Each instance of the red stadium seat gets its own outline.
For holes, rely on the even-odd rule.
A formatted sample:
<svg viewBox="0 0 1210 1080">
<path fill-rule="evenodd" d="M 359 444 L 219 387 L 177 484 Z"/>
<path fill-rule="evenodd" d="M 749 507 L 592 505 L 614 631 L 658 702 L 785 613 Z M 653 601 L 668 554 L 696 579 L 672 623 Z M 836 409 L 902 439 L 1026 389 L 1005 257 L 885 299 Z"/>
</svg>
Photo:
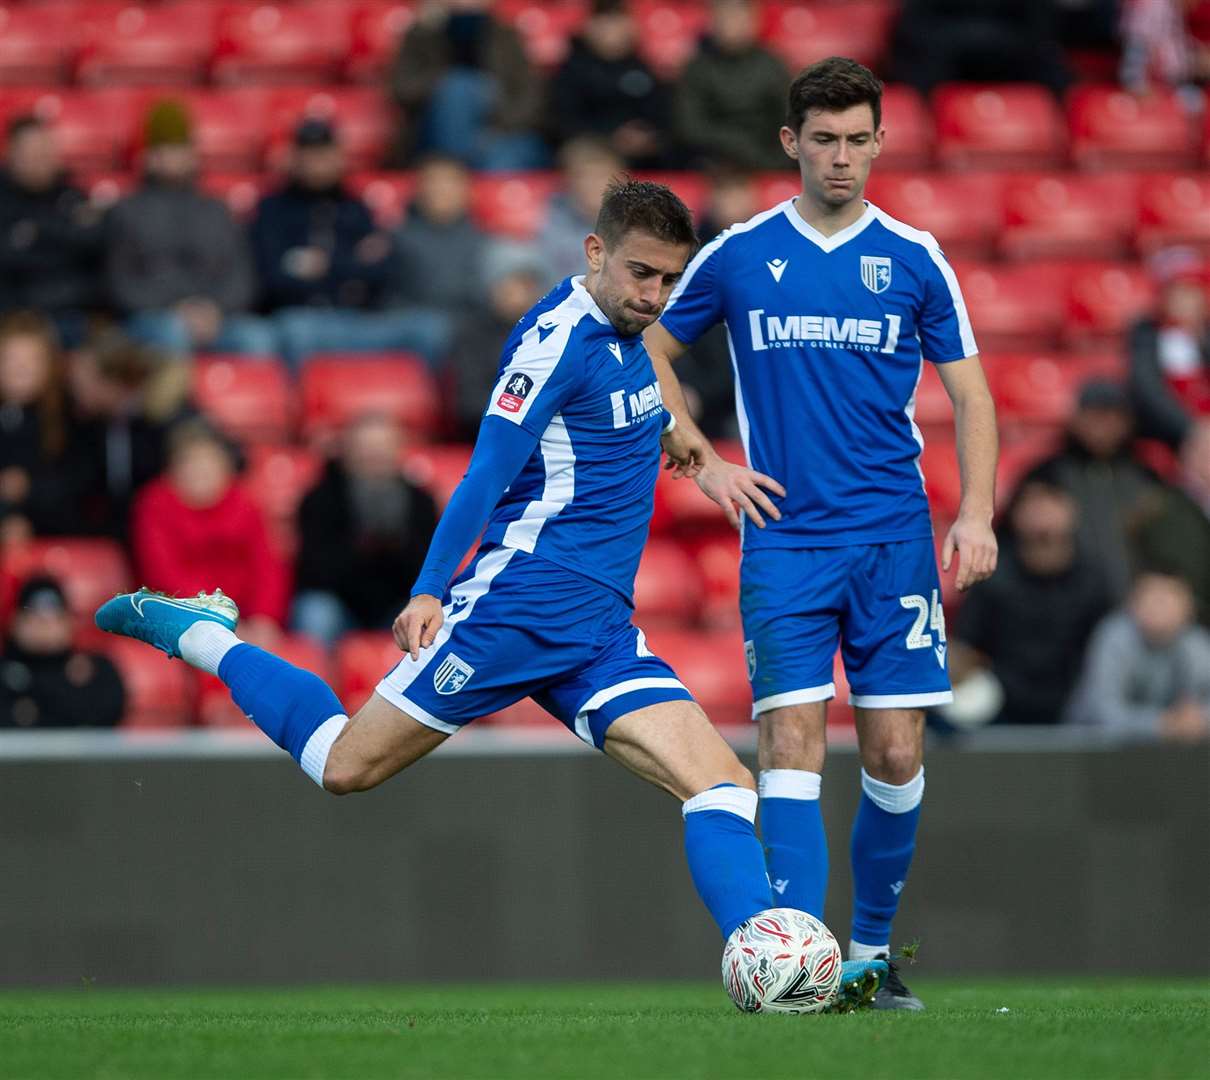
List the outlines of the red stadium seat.
<svg viewBox="0 0 1210 1080">
<path fill-rule="evenodd" d="M 1000 449 L 996 477 L 996 506 L 998 512 L 1003 512 L 1023 478 L 1034 466 L 1060 449 L 1062 438 L 1061 429 L 1057 427 L 1032 429 L 1028 437 L 1004 442 Z M 1026 429 L 1019 429 L 1018 434 L 1024 434 Z"/>
<path fill-rule="evenodd" d="M 255 726 L 232 700 L 227 688 L 216 676 L 199 675 L 197 712 L 199 722 L 202 726 L 256 730 Z M 314 673 L 328 682 L 331 677 L 331 664 L 327 653 L 321 644 L 306 636 L 289 634 L 275 640 L 271 647 L 274 654 L 291 664 Z"/>
<path fill-rule="evenodd" d="M 1009 177 L 1004 188 L 1005 227 L 1000 240 L 1002 252 L 1009 258 L 1023 260 L 1058 257 L 1111 259 L 1122 257 L 1127 253 L 1134 229 L 1136 216 L 1136 180 L 1131 174 L 1084 175 L 1047 173 Z"/>
<path fill-rule="evenodd" d="M 871 176 L 867 190 L 869 199 L 892 216 L 916 228 L 932 232 L 950 259 L 986 257 L 991 251 L 1002 221 L 1001 200 L 1002 178 L 995 174 L 972 174 L 959 177 L 936 174 L 880 172 L 876 169 Z"/>
<path fill-rule="evenodd" d="M 72 16 L 76 13 L 69 6 L 50 5 L 25 7 L 0 7 L 0 86 L 35 86 L 53 84 L 64 80 L 68 73 L 68 66 L 75 49 L 76 35 Z"/>
<path fill-rule="evenodd" d="M 32 575 L 40 573 L 50 574 L 60 581 L 79 627 L 91 641 L 95 634 L 92 617 L 97 607 L 117 594 L 132 588 L 132 575 L 125 555 L 119 543 L 108 539 L 63 537 L 39 539 L 24 544 L 4 546 L 3 552 L 3 572 L 0 576 L 0 615 L 7 616 L 20 583 Z"/>
<path fill-rule="evenodd" d="M 296 514 L 299 502 L 318 479 L 324 461 L 316 454 L 303 448 L 286 447 L 252 446 L 248 452 L 248 466 L 244 478 L 244 488 L 266 515 L 271 534 L 280 550 L 292 554 L 295 544 Z"/>
<path fill-rule="evenodd" d="M 554 726 L 561 727 L 560 721 L 550 714 L 531 698 L 527 697 L 504 709 L 476 721 L 476 725 L 486 723 L 496 726 L 503 726 L 528 729 Z"/>
<path fill-rule="evenodd" d="M 732 533 L 695 545 L 693 552 L 704 590 L 701 620 L 704 625 L 713 628 L 730 628 L 739 624 L 739 607 L 740 553 L 738 536 Z"/>
<path fill-rule="evenodd" d="M 763 209 L 768 208 L 795 197 L 801 193 L 801 180 L 797 171 L 791 171 L 792 166 L 787 162 L 787 170 L 778 172 L 767 172 L 758 174 L 755 179 L 758 206 Z"/>
<path fill-rule="evenodd" d="M 1091 170 L 1131 168 L 1141 170 L 1170 170 L 1191 167 L 1195 160 L 1195 142 L 1191 122 L 1174 91 L 1156 90 L 1142 98 L 1113 87 L 1087 86 L 1073 90 L 1069 100 L 1069 119 L 1071 131 L 1073 161 L 1081 168 Z"/>
<path fill-rule="evenodd" d="M 413 446 L 408 449 L 405 456 L 405 466 L 412 481 L 430 494 L 440 509 L 444 508 L 453 492 L 465 474 L 471 456 L 472 446 L 463 444 Z"/>
<path fill-rule="evenodd" d="M 520 239 L 532 239 L 540 229 L 546 214 L 547 202 L 559 185 L 557 174 L 542 172 L 524 172 L 520 173 L 480 173 L 474 177 L 472 191 L 472 213 L 479 225 L 489 231 Z"/>
<path fill-rule="evenodd" d="M 182 95 L 192 119 L 195 143 L 201 158 L 203 171 L 230 172 L 251 172 L 260 169 L 267 138 L 268 94 L 259 88 L 193 90 Z"/>
<path fill-rule="evenodd" d="M 321 118 L 333 123 L 352 169 L 373 168 L 381 163 L 397 125 L 385 96 L 379 87 L 300 87 L 278 89 L 271 94 L 268 109 L 268 126 L 271 164 L 275 164 L 283 158 L 295 127 L 305 117 Z"/>
<path fill-rule="evenodd" d="M 1163 174 L 1143 177 L 1138 186 L 1139 198 L 1137 244 L 1141 251 L 1149 253 L 1171 244 L 1194 244 L 1210 250 L 1210 178 L 1204 175 L 1186 174 Z"/>
<path fill-rule="evenodd" d="M 635 582 L 635 619 L 644 628 L 660 625 L 684 626 L 696 623 L 702 604 L 702 584 L 694 561 L 679 544 L 672 540 L 651 539 L 644 550 Z"/>
<path fill-rule="evenodd" d="M 747 679 L 742 630 L 700 631 L 655 628 L 648 636 L 648 646 L 671 666 L 705 711 L 713 723 L 720 725 L 746 724 L 751 717 L 752 697 Z"/>
<path fill-rule="evenodd" d="M 637 0 L 631 7 L 638 25 L 638 48 L 641 55 L 659 76 L 673 78 L 697 50 L 699 38 L 708 24 L 708 12 L 705 6 L 685 0 Z"/>
<path fill-rule="evenodd" d="M 684 537 L 699 537 L 702 532 L 728 534 L 729 528 L 720 508 L 704 495 L 692 480 L 674 479 L 668 471 L 661 469 L 656 485 L 656 503 L 657 515 L 666 515 L 660 522 L 661 527 L 677 533 Z M 715 449 L 728 461 L 742 464 L 746 460 L 742 445 L 738 443 L 718 442 Z"/>
<path fill-rule="evenodd" d="M 778 54 L 794 74 L 815 61 L 834 55 L 851 57 L 869 66 L 877 66 L 887 46 L 889 34 L 897 5 L 879 0 L 851 0 L 842 4 L 783 2 L 766 4 L 762 39 L 767 48 Z"/>
<path fill-rule="evenodd" d="M 415 4 L 396 0 L 372 0 L 356 7 L 352 16 L 350 49 L 344 72 L 348 81 L 376 85 L 380 83 L 406 31 L 415 17 Z"/>
<path fill-rule="evenodd" d="M 159 86 L 186 85 L 201 81 L 214 48 L 215 7 L 211 3 L 179 1 L 155 7 L 136 3 L 90 4 L 85 8 L 82 28 L 83 44 L 77 64 L 77 80 L 86 85 L 126 85 Z"/>
<path fill-rule="evenodd" d="M 1094 377 L 1123 378 L 1122 362 L 1115 357 L 1096 357 L 1081 361 L 1054 355 L 1025 355 L 997 357 L 991 372 L 991 385 L 1002 421 L 1007 425 L 1015 424 L 1054 428 L 1061 427 L 1072 413 L 1080 386 Z"/>
<path fill-rule="evenodd" d="M 684 202 L 697 220 L 706 208 L 709 196 L 709 184 L 707 178 L 701 173 L 684 170 L 676 171 L 645 171 L 637 174 L 639 179 L 654 181 L 667 186 Z"/>
<path fill-rule="evenodd" d="M 938 158 L 941 164 L 950 169 L 992 168 L 1046 168 L 1061 164 L 1065 158 L 1066 133 L 1061 112 L 1049 92 L 1040 86 L 1029 84 L 964 85 L 950 84 L 939 88 L 933 95 L 933 111 L 937 126 Z"/>
<path fill-rule="evenodd" d="M 496 9 L 497 16 L 511 23 L 520 35 L 529 61 L 537 67 L 549 70 L 559 65 L 567 57 L 570 40 L 581 24 L 585 15 L 585 5 L 572 0 L 501 0 Z"/>
<path fill-rule="evenodd" d="M 1084 351 L 1098 351 L 1120 347 L 1125 333 L 1131 324 L 1149 309 L 1155 298 L 1154 284 L 1142 269 L 1129 263 L 1105 263 L 1086 266 L 1074 264 L 1069 268 L 1068 309 L 1064 338 L 1069 346 Z"/>
<path fill-rule="evenodd" d="M 878 170 L 907 170 L 927 168 L 932 161 L 934 148 L 934 134 L 932 117 L 924 98 L 913 87 L 901 84 L 891 84 L 884 88 L 882 103 L 882 120 L 886 133 L 883 148 L 878 160 Z"/>
<path fill-rule="evenodd" d="M 365 703 L 381 679 L 399 663 L 403 656 L 389 631 L 376 632 L 358 632 L 345 636 L 338 644 L 335 653 L 336 677 L 336 691 L 350 714 Z"/>
<path fill-rule="evenodd" d="M 403 220 L 415 188 L 415 178 L 413 173 L 393 172 L 363 172 L 352 175 L 349 182 L 350 189 L 368 205 L 379 227 L 389 229 L 398 226 Z"/>
<path fill-rule="evenodd" d="M 107 88 L 94 90 L 24 90 L 5 93 L 0 104 L 0 121 L 6 122 L 18 113 L 31 112 L 54 126 L 66 165 L 73 172 L 94 172 L 114 169 L 124 165 L 147 104 L 147 91 L 131 88 Z"/>
<path fill-rule="evenodd" d="M 200 176 L 199 187 L 205 192 L 223 200 L 234 217 L 242 221 L 251 219 L 261 198 L 266 192 L 270 179 L 263 173 L 241 173 L 205 172 Z"/>
<path fill-rule="evenodd" d="M 317 354 L 308 361 L 302 372 L 301 381 L 304 432 L 311 438 L 320 437 L 336 432 L 349 421 L 366 412 L 386 412 L 398 418 L 412 435 L 426 436 L 436 432 L 441 421 L 441 403 L 436 383 L 424 362 L 411 354 Z"/>
<path fill-rule="evenodd" d="M 348 12 L 343 5 L 318 3 L 304 4 L 232 4 L 220 13 L 212 74 L 217 83 L 229 85 L 252 83 L 277 85 L 334 81 L 349 50 Z"/>
<path fill-rule="evenodd" d="M 951 521 L 956 516 L 961 499 L 961 484 L 955 443 L 951 432 L 948 440 L 934 437 L 926 441 L 919 463 L 922 472 L 932 514 Z"/>
<path fill-rule="evenodd" d="M 283 443 L 291 436 L 294 411 L 293 390 L 286 369 L 273 357 L 229 357 L 212 355 L 198 358 L 194 366 L 193 397 L 200 408 L 217 426 L 241 442 Z"/>
<path fill-rule="evenodd" d="M 938 365 L 925 362 L 915 396 L 914 422 L 923 429 L 952 428 L 953 412 L 952 404 L 938 373 Z"/>
<path fill-rule="evenodd" d="M 192 719 L 195 690 L 195 682 L 192 669 L 179 660 L 172 660 L 141 642 L 105 634 L 104 651 L 119 671 L 127 696 L 126 708 L 121 727 L 129 729 L 170 728 L 188 726 Z"/>
<path fill-rule="evenodd" d="M 1056 345 L 1064 324 L 1066 286 L 1068 267 L 1063 264 L 1040 264 L 1024 266 L 969 265 L 955 268 L 964 295 L 976 340 L 981 350 L 988 352 L 1047 349 Z"/>
</svg>

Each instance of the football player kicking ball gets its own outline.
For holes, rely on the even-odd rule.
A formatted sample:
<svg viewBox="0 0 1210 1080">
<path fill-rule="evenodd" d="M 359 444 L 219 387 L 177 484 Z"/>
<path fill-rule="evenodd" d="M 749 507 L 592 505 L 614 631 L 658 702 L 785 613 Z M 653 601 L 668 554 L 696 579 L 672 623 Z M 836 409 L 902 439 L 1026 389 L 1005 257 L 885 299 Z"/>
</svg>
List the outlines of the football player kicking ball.
<svg viewBox="0 0 1210 1080">
<path fill-rule="evenodd" d="M 830 58 L 807 68 L 791 86 L 782 146 L 801 171 L 802 194 L 727 230 L 697 253 L 646 340 L 670 411 L 679 423 L 664 448 L 739 525 L 738 510 L 757 517 L 747 471 L 721 461 L 693 425 L 669 364 L 716 322 L 725 321 L 732 350 L 740 431 L 749 464 L 786 485 L 769 528 L 744 530 L 740 598 L 759 737 L 761 816 L 771 879 L 782 903 L 822 916 L 827 879 L 827 847 L 819 804 L 827 700 L 833 696 L 833 657 L 839 642 L 852 693 L 862 766 L 862 793 L 851 844 L 855 899 L 850 958 L 889 957 L 891 924 L 909 871 L 923 791 L 923 709 L 950 701 L 944 621 L 929 512 L 919 464 L 923 441 L 912 417 L 923 360 L 934 362 L 954 406 L 962 486 L 961 513 L 942 545 L 945 570 L 957 552 L 959 590 L 989 576 L 996 564 L 996 543 L 991 527 L 997 446 L 995 415 L 957 279 L 933 237 L 897 221 L 862 199 L 868 173 L 882 146 L 881 83 L 852 59 Z M 893 968 L 875 1007 L 923 1009 Z"/>
<path fill-rule="evenodd" d="M 351 719 L 323 680 L 237 638 L 235 605 L 220 593 L 180 601 L 144 589 L 106 602 L 95 617 L 100 628 L 139 639 L 222 679 L 243 711 L 318 784 L 335 795 L 371 789 L 418 760 L 469 722 L 530 695 L 581 738 L 682 801 L 687 859 L 698 892 L 725 937 L 751 916 L 774 906 L 761 845 L 753 828 L 758 799 L 753 778 L 631 620 L 633 582 L 651 517 L 662 435 L 671 426 L 641 334 L 661 312 L 697 243 L 689 212 L 669 189 L 653 183 L 627 181 L 609 187 L 594 232 L 584 241 L 589 271 L 556 286 L 517 324 L 504 348 L 501 368 L 471 461 L 440 522 L 410 601 L 393 626 L 404 657 Z M 886 964 L 849 965 L 841 987 L 858 1004 L 881 984 Z M 482 542 L 470 567 L 446 589 L 456 565 L 482 532 Z M 751 474 L 742 479 L 754 490 L 768 479 Z"/>
</svg>

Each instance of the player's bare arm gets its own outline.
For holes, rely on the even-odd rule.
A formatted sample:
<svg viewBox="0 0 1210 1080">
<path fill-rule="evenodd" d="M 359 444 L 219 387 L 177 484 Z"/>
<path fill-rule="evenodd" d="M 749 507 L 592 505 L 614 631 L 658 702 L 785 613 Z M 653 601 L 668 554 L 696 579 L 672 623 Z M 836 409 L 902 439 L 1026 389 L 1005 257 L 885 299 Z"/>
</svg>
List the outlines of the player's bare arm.
<svg viewBox="0 0 1210 1080">
<path fill-rule="evenodd" d="M 962 494 L 958 518 L 948 532 L 942 549 L 942 570 L 948 572 L 955 554 L 958 558 L 957 587 L 961 592 L 990 576 L 996 568 L 998 549 L 992 525 L 998 444 L 994 403 L 979 359 L 977 355 L 936 367 L 954 408 L 956 439 L 960 470 Z"/>
</svg>

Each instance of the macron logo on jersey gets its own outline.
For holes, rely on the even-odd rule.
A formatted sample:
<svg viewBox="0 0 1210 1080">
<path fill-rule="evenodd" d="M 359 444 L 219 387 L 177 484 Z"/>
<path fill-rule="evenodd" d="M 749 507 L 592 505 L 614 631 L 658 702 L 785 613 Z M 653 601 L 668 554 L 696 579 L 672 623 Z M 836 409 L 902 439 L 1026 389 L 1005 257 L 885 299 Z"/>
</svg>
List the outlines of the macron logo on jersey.
<svg viewBox="0 0 1210 1080">
<path fill-rule="evenodd" d="M 497 404 L 502 410 L 513 413 L 519 412 L 523 406 L 524 400 L 532 390 L 534 384 L 532 378 L 524 373 L 518 372 L 511 377 L 502 393 L 497 400 Z"/>
<path fill-rule="evenodd" d="M 823 347 L 843 347 L 866 352 L 894 353 L 898 344 L 902 316 L 889 314 L 883 319 L 838 318 L 833 316 L 809 315 L 767 316 L 763 308 L 748 311 L 753 351 L 804 346 Z"/>
<path fill-rule="evenodd" d="M 766 265 L 770 272 L 775 282 L 780 283 L 783 274 L 788 265 L 788 259 L 775 258 L 766 262 Z"/>
</svg>

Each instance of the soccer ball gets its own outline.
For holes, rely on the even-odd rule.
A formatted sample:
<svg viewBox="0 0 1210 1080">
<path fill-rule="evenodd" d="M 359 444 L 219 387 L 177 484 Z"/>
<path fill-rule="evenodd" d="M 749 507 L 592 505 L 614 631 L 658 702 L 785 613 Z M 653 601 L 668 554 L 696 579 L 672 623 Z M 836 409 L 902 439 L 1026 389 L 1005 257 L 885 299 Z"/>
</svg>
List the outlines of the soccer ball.
<svg viewBox="0 0 1210 1080">
<path fill-rule="evenodd" d="M 722 980 L 736 1007 L 745 1012 L 813 1013 L 821 1011 L 833 1001 L 841 981 L 842 957 L 836 938 L 822 922 L 806 912 L 791 908 L 774 908 L 760 912 L 737 927 L 726 942 L 722 958 Z"/>
</svg>

